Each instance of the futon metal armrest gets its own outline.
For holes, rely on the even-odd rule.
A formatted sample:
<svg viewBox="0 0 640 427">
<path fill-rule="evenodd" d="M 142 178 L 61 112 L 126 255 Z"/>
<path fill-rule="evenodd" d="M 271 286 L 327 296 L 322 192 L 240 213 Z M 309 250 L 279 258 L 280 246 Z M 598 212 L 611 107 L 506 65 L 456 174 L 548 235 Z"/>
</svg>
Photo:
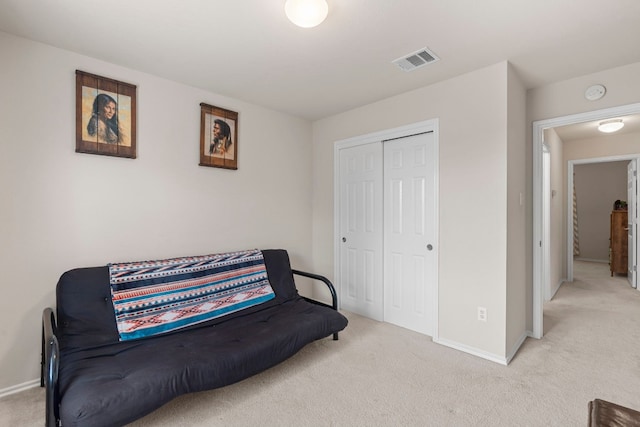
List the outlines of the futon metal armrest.
<svg viewBox="0 0 640 427">
<path fill-rule="evenodd" d="M 336 291 L 334 285 L 326 277 L 319 275 L 315 274 L 294 269 L 292 269 L 293 274 L 302 276 L 316 280 L 321 281 L 327 286 L 331 294 L 332 300 L 332 305 L 325 304 L 321 302 L 305 297 L 302 297 L 306 300 L 312 302 L 316 304 L 323 305 L 332 308 L 337 311 L 338 309 L 338 300 Z M 338 340 L 338 333 L 333 333 L 333 340 Z"/>
<path fill-rule="evenodd" d="M 59 414 L 58 407 L 59 403 L 58 388 L 59 352 L 59 347 L 58 340 L 56 336 L 57 330 L 56 320 L 54 311 L 50 308 L 45 308 L 42 317 L 42 342 L 41 365 L 41 386 L 45 387 L 46 397 L 45 427 L 57 427 L 59 424 Z"/>
</svg>

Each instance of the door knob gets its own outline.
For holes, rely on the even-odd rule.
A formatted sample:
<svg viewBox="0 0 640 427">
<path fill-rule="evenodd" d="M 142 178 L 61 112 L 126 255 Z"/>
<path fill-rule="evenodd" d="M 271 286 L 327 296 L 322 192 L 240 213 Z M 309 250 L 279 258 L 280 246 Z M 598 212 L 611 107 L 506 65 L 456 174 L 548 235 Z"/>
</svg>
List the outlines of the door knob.
<svg viewBox="0 0 640 427">
<path fill-rule="evenodd" d="M 342 242 L 346 242 L 346 238 L 344 237 L 342 237 Z"/>
<path fill-rule="evenodd" d="M 431 251 L 432 249 L 433 251 L 433 246 L 430 244 L 427 245 L 427 250 Z"/>
</svg>

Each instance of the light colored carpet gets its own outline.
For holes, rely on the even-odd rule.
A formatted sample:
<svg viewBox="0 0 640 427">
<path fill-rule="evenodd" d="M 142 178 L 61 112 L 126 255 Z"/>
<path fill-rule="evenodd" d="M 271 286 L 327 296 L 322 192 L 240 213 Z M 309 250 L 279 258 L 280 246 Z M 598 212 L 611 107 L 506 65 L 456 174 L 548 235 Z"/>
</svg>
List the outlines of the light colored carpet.
<svg viewBox="0 0 640 427">
<path fill-rule="evenodd" d="M 575 262 L 574 283 L 565 283 L 551 302 L 544 304 L 545 337 L 541 340 L 527 339 L 510 365 L 506 367 L 433 343 L 428 337 L 394 326 L 347 313 L 350 323 L 337 342 L 327 339 L 310 344 L 291 359 L 261 374 L 226 388 L 180 397 L 132 425 L 137 427 L 158 426 L 566 426 L 584 426 L 587 422 L 587 406 L 590 399 L 599 398 L 640 410 L 640 292 L 630 288 L 625 277 L 610 277 L 607 264 Z M 23 426 L 41 426 L 44 421 L 44 393 L 37 388 L 0 399 L 0 425 Z"/>
</svg>

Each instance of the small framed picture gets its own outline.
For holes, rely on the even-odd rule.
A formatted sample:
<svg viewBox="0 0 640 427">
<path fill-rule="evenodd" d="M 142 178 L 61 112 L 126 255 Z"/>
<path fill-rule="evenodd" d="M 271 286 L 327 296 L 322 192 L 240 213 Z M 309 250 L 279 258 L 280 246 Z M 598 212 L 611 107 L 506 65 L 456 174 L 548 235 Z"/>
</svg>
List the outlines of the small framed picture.
<svg viewBox="0 0 640 427">
<path fill-rule="evenodd" d="M 136 86 L 134 85 L 76 70 L 76 152 L 131 158 L 136 158 Z"/>
<path fill-rule="evenodd" d="M 238 160 L 238 114 L 239 113 L 202 103 L 201 104 L 200 160 L 199 165 L 237 170 Z"/>
</svg>

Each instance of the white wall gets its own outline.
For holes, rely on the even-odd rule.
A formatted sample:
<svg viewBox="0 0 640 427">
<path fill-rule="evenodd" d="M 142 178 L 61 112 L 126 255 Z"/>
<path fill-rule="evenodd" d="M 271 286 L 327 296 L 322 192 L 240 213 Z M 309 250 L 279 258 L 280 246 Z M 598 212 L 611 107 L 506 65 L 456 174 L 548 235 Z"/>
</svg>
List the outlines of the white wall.
<svg viewBox="0 0 640 427">
<path fill-rule="evenodd" d="M 624 105 L 640 102 L 640 80 L 638 76 L 640 72 L 640 62 L 631 64 L 547 85 L 542 87 L 531 89 L 527 92 L 527 111 L 529 119 L 533 121 L 548 119 Z M 584 97 L 584 93 L 587 88 L 596 83 L 604 85 L 607 89 L 604 97 L 596 101 L 589 101 Z"/>
<path fill-rule="evenodd" d="M 0 201 L 0 269 L 2 273 L 0 307 L 0 391 L 39 378 L 41 309 L 54 305 L 56 280 L 67 269 L 123 261 L 211 253 L 237 249 L 279 247 L 289 249 L 294 266 L 305 269 L 311 265 L 311 122 L 62 50 L 0 33 L 0 97 Z M 138 85 L 138 156 L 136 160 L 75 153 L 75 69 Z M 200 102 L 207 103 L 239 112 L 239 171 L 199 167 Z"/>
<path fill-rule="evenodd" d="M 612 134 L 604 136 L 586 139 L 568 141 L 564 142 L 563 147 L 564 154 L 566 161 L 588 159 L 621 155 L 627 155 L 640 153 L 640 133 L 629 133 L 625 134 Z"/>
<path fill-rule="evenodd" d="M 513 356 L 526 336 L 526 311 L 525 307 L 527 299 L 526 276 L 526 209 L 528 208 L 525 197 L 526 193 L 526 177 L 524 165 L 526 157 L 526 89 L 511 65 L 508 70 L 508 93 L 507 126 L 508 130 L 507 153 L 507 215 L 508 219 L 507 236 L 507 278 L 506 325 L 507 329 L 506 348 L 508 358 Z"/>
<path fill-rule="evenodd" d="M 551 255 L 550 260 L 550 276 L 551 294 L 553 295 L 567 276 L 566 271 L 566 203 L 565 193 L 566 181 L 563 174 L 565 162 L 562 141 L 553 129 L 547 129 L 544 137 L 550 152 L 550 175 L 551 197 L 549 205 L 550 211 L 550 251 Z"/>
<path fill-rule="evenodd" d="M 442 341 L 491 357 L 505 359 L 507 246 L 507 127 L 508 64 L 504 62 L 450 80 L 393 97 L 315 122 L 313 126 L 313 255 L 315 269 L 334 272 L 333 175 L 333 146 L 335 141 L 431 119 L 439 119 L 440 138 L 439 143 L 439 222 L 439 336 Z M 484 323 L 477 320 L 477 306 L 488 308 L 488 321 Z M 515 272 L 513 277 L 525 275 Z"/>
</svg>

